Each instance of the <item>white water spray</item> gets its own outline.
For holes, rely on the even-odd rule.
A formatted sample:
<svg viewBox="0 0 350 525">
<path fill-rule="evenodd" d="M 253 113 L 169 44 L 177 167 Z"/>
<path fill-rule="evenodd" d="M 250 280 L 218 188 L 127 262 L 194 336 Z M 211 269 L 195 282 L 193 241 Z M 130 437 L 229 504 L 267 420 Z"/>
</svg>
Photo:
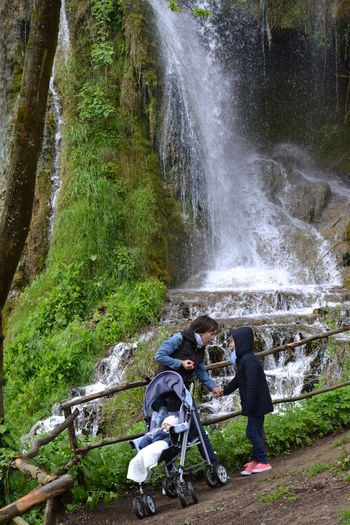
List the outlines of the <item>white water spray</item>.
<svg viewBox="0 0 350 525">
<path fill-rule="evenodd" d="M 221 9 L 217 3 L 214 8 L 207 4 L 200 6 L 213 11 L 214 16 L 200 24 L 190 12 L 172 13 L 163 0 L 151 0 L 162 45 L 165 81 L 164 104 L 165 113 L 161 139 L 161 156 L 167 177 L 171 178 L 186 211 L 190 201 L 195 219 L 199 209 L 206 218 L 206 225 L 201 232 L 206 254 L 204 268 L 208 272 L 202 275 L 199 287 L 206 289 L 275 289 L 308 284 L 340 284 L 340 278 L 334 257 L 327 243 L 312 225 L 293 215 L 293 192 L 298 191 L 291 181 L 295 174 L 290 174 L 280 161 L 263 158 L 242 137 L 236 123 L 237 98 L 235 94 L 237 76 L 226 73 L 220 65 L 225 46 L 215 24 L 215 9 Z M 268 183 L 273 186 L 278 176 L 284 189 L 276 200 L 267 196 L 271 188 L 266 189 L 267 172 L 273 170 Z M 316 275 L 313 266 L 320 260 Z"/>
<path fill-rule="evenodd" d="M 68 22 L 66 17 L 65 0 L 62 0 L 60 12 L 60 22 L 58 38 L 58 43 L 53 65 L 52 74 L 50 79 L 49 88 L 52 95 L 54 107 L 54 116 L 56 125 L 55 140 L 55 150 L 54 169 L 51 178 L 51 212 L 49 228 L 49 237 L 51 237 L 56 206 L 58 194 L 61 186 L 60 171 L 61 145 L 61 134 L 63 122 L 62 110 L 60 97 L 55 84 L 56 63 L 58 54 L 63 52 L 65 61 L 66 61 L 68 53 L 70 39 Z"/>
</svg>

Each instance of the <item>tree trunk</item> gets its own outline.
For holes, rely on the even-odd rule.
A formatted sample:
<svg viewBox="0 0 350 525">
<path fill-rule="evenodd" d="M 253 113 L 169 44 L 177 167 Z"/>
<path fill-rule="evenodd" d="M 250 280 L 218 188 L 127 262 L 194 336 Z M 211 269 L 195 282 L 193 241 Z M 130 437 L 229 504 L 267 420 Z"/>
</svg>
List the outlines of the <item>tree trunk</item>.
<svg viewBox="0 0 350 525">
<path fill-rule="evenodd" d="M 19 103 L 17 111 L 13 141 L 9 157 L 7 176 L 7 189 L 0 226 L 0 312 L 4 307 L 17 266 L 21 256 L 29 228 L 33 204 L 37 163 L 42 141 L 50 77 L 57 44 L 61 0 L 33 0 L 30 33 L 26 52 Z M 0 385 L 0 416 L 4 417 Z"/>
<path fill-rule="evenodd" d="M 15 126 L 14 136 L 8 171 L 8 185 L 1 224 L 0 240 L 0 309 L 4 307 L 16 268 L 20 259 L 30 224 L 34 196 L 36 167 L 42 139 L 46 109 L 49 84 L 57 42 L 60 7 L 60 0 L 33 0 L 30 35 L 26 52 L 20 97 Z"/>
<path fill-rule="evenodd" d="M 58 497 L 48 499 L 47 501 L 44 516 L 44 525 L 60 525 L 65 512 L 65 505 L 62 500 L 62 496 L 56 496 Z"/>
</svg>

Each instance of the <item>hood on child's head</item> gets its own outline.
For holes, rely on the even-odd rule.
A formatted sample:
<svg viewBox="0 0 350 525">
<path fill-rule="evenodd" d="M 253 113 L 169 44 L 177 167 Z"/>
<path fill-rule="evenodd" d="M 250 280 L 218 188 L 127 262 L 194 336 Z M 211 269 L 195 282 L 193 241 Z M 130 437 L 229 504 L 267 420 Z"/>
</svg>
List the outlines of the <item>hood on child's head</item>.
<svg viewBox="0 0 350 525">
<path fill-rule="evenodd" d="M 165 418 L 162 423 L 163 424 L 165 423 L 171 425 L 169 426 L 174 426 L 178 424 L 179 420 L 175 415 L 170 415 Z"/>
<path fill-rule="evenodd" d="M 235 343 L 235 347 L 237 358 L 238 359 L 244 354 L 248 352 L 253 352 L 254 335 L 253 330 L 249 327 L 242 327 L 231 331 L 231 335 L 233 338 Z"/>
</svg>

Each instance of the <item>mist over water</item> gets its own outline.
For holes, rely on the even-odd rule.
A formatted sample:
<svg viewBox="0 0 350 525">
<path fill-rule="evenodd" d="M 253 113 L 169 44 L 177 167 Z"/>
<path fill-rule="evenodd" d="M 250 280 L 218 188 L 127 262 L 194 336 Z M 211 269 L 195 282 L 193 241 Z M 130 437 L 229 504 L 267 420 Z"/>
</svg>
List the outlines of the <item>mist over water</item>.
<svg viewBox="0 0 350 525">
<path fill-rule="evenodd" d="M 223 68 L 227 40 L 231 34 L 219 32 L 217 25 L 217 15 L 221 5 L 202 5 L 213 12 L 213 16 L 200 22 L 184 8 L 181 14 L 172 12 L 163 0 L 150 0 L 161 39 L 165 80 L 164 95 L 164 117 L 160 140 L 160 152 L 166 181 L 174 187 L 175 193 L 181 200 L 184 213 L 193 220 L 193 229 L 201 240 L 200 247 L 194 249 L 193 258 L 200 256 L 202 273 L 193 276 L 183 287 L 212 290 L 229 289 L 284 289 L 308 285 L 339 285 L 341 281 L 334 257 L 328 244 L 313 225 L 292 215 L 286 203 L 296 189 L 290 181 L 289 174 L 282 161 L 261 155 L 243 136 L 237 123 L 237 101 L 236 89 L 239 73 Z M 285 187 L 276 200 L 272 194 L 276 171 Z M 308 176 L 306 163 L 305 172 L 298 170 L 298 178 L 306 181 L 323 179 L 315 170 Z M 291 149 L 290 154 L 299 164 L 303 164 L 303 151 L 297 148 Z M 273 186 L 267 189 L 267 179 Z"/>
</svg>

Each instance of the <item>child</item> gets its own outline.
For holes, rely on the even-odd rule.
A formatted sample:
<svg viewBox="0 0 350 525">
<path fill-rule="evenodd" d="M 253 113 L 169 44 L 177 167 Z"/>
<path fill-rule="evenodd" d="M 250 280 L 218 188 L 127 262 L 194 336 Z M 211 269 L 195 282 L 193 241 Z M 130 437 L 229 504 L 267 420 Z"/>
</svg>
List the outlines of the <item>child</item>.
<svg viewBox="0 0 350 525">
<path fill-rule="evenodd" d="M 179 421 L 177 417 L 172 415 L 165 418 L 161 424 L 161 428 L 147 433 L 141 440 L 138 445 L 140 449 L 135 457 L 130 462 L 128 467 L 127 478 L 139 483 L 143 483 L 150 475 L 153 468 L 157 465 L 163 451 L 167 449 L 171 444 L 169 431 L 170 427 L 176 425 Z"/>
<path fill-rule="evenodd" d="M 232 350 L 230 358 L 231 362 L 235 365 L 237 364 L 237 372 L 234 378 L 223 390 L 223 395 L 228 395 L 238 388 L 241 398 L 242 414 L 248 417 L 246 432 L 247 437 L 251 441 L 253 448 L 251 459 L 246 465 L 240 475 L 247 476 L 252 474 L 271 470 L 271 466 L 268 461 L 264 445 L 264 415 L 273 411 L 273 406 L 264 371 L 258 359 L 253 352 L 254 335 L 252 329 L 247 326 L 231 331 L 230 343 Z"/>
<path fill-rule="evenodd" d="M 140 450 L 144 448 L 150 444 L 160 440 L 165 440 L 170 446 L 171 442 L 170 437 L 169 430 L 171 426 L 175 426 L 179 422 L 178 418 L 174 415 L 169 415 L 171 416 L 166 417 L 161 424 L 161 428 L 155 429 L 145 434 L 145 435 L 139 443 L 138 446 Z"/>
</svg>

